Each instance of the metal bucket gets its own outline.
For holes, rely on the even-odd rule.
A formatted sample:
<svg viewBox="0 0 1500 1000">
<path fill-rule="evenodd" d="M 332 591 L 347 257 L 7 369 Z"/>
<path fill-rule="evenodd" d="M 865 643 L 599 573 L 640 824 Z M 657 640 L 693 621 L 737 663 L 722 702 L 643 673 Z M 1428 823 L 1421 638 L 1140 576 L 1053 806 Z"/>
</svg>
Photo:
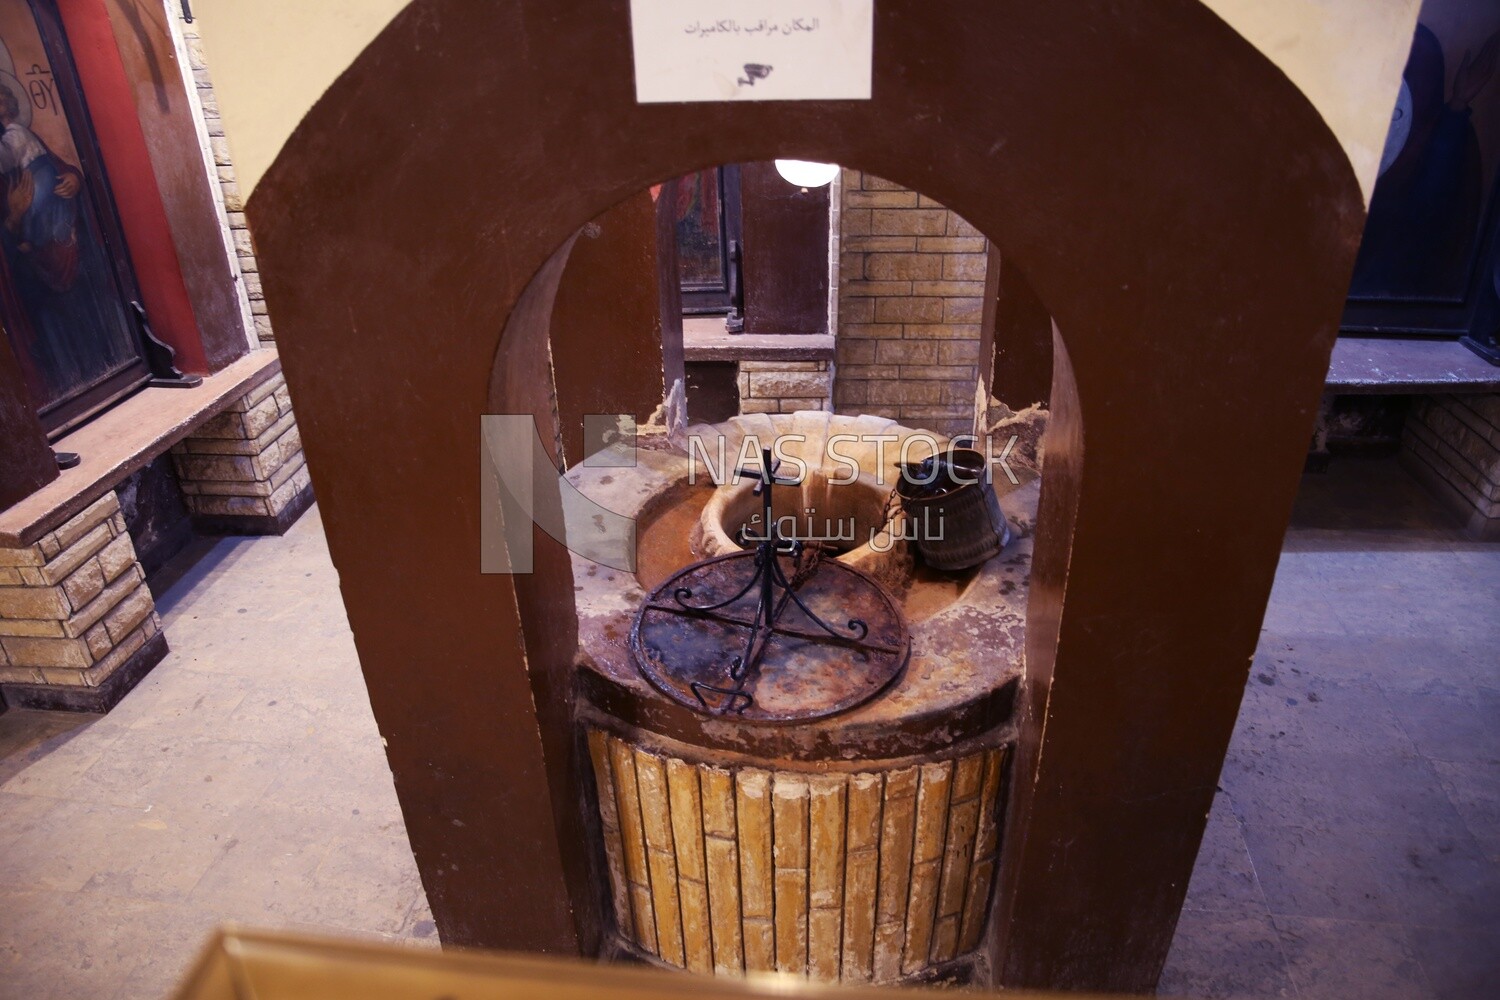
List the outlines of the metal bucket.
<svg viewBox="0 0 1500 1000">
<path fill-rule="evenodd" d="M 895 492 L 907 517 L 907 537 L 912 537 L 924 562 L 938 570 L 959 570 L 974 567 L 997 555 L 1010 540 L 1010 532 L 987 472 L 987 460 L 982 453 L 968 449 L 949 449 L 918 463 L 903 464 Z"/>
</svg>

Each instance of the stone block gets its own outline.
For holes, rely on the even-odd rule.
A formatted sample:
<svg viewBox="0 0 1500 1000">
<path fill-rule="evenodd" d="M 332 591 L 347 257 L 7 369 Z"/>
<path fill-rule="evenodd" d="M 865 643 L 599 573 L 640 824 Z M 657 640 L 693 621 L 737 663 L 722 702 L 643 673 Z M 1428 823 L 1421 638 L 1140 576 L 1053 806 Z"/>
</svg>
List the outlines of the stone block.
<svg viewBox="0 0 1500 1000">
<path fill-rule="evenodd" d="M 111 640 L 117 644 L 154 612 L 154 604 L 150 590 L 144 586 L 138 586 L 115 605 L 102 621 Z"/>
<path fill-rule="evenodd" d="M 876 192 L 858 191 L 845 191 L 843 205 L 845 210 L 874 209 L 877 217 L 883 214 L 897 214 L 888 210 L 909 210 L 913 215 L 917 211 L 918 197 L 915 192 L 901 190 Z M 940 231 L 933 235 L 941 235 Z"/>
<path fill-rule="evenodd" d="M 242 440 L 247 439 L 241 413 L 233 410 L 229 410 L 214 416 L 195 429 L 189 440 L 206 438 Z M 174 454 L 187 450 L 183 445 L 174 446 Z"/>
<path fill-rule="evenodd" d="M 263 478 L 254 456 L 176 454 L 175 459 L 179 477 L 184 480 L 232 482 L 250 482 Z"/>
<path fill-rule="evenodd" d="M 49 638 L 62 638 L 68 637 L 61 621 L 53 619 L 22 619 L 0 618 L 0 636 L 36 637 Z"/>
<path fill-rule="evenodd" d="M 57 687 L 83 687 L 90 686 L 87 672 L 83 669 L 63 668 L 41 668 L 42 680 L 45 684 Z"/>
<path fill-rule="evenodd" d="M 942 236 L 948 231 L 948 212 L 940 209 L 913 209 L 904 211 L 876 210 L 871 215 L 871 235 L 884 236 Z M 915 194 L 910 204 L 915 205 Z M 876 195 L 875 197 L 889 197 L 886 195 Z M 884 206 L 870 206 L 880 208 Z"/>
<path fill-rule="evenodd" d="M 255 438 L 273 425 L 282 414 L 274 396 L 268 396 L 245 411 L 243 415 L 246 437 Z"/>
<path fill-rule="evenodd" d="M 820 775 L 808 779 L 809 825 L 809 871 L 808 904 L 812 909 L 842 906 L 845 847 L 846 783 L 842 777 Z"/>
<path fill-rule="evenodd" d="M 987 273 L 987 256 L 981 252 L 974 254 L 947 254 L 942 257 L 941 277 L 946 280 L 969 281 L 984 281 Z"/>
<path fill-rule="evenodd" d="M 47 560 L 38 544 L 18 547 L 0 547 L 0 567 L 12 568 L 17 567 L 41 567 Z"/>
<path fill-rule="evenodd" d="M 72 614 L 72 609 L 60 587 L 0 587 L 0 618 L 13 619 L 65 620 Z"/>
<path fill-rule="evenodd" d="M 739 361 L 739 371 L 745 372 L 824 371 L 825 362 L 815 361 L 747 361 Z"/>
<path fill-rule="evenodd" d="M 845 340 L 841 339 L 838 345 L 838 361 L 841 366 L 852 364 L 868 364 L 874 362 L 877 348 L 876 343 L 871 340 Z"/>
<path fill-rule="evenodd" d="M 737 824 L 740 858 L 742 911 L 745 917 L 769 920 L 774 914 L 771 805 L 770 800 L 770 775 L 764 771 L 744 770 L 736 775 Z"/>
<path fill-rule="evenodd" d="M 821 372 L 782 372 L 778 373 L 754 373 L 750 375 L 750 386 L 752 396 L 760 398 L 775 397 L 819 397 L 827 393 L 828 385 L 828 374 Z"/>
<path fill-rule="evenodd" d="M 846 240 L 853 237 L 866 236 L 871 234 L 872 218 L 871 210 L 867 208 L 859 209 L 850 207 L 846 205 L 841 214 L 840 226 L 841 237 Z"/>
<path fill-rule="evenodd" d="M 946 340 L 938 343 L 938 363 L 942 365 L 973 365 L 978 363 L 980 355 L 980 345 L 978 340 Z"/>
<path fill-rule="evenodd" d="M 874 280 L 935 280 L 945 277 L 945 258 L 940 255 L 909 253 L 869 253 L 864 259 L 864 277 Z"/>
<path fill-rule="evenodd" d="M 86 632 L 83 638 L 89 649 L 91 655 L 95 661 L 103 659 L 113 647 L 113 642 L 104 623 L 100 622 Z"/>
<path fill-rule="evenodd" d="M 945 281 L 913 281 L 912 286 L 912 295 L 936 295 L 945 298 L 971 298 L 984 295 L 984 281 Z"/>
<path fill-rule="evenodd" d="M 862 172 L 858 186 L 859 190 L 872 191 L 909 191 L 909 189 L 898 183 L 881 178 L 871 174 Z"/>
<path fill-rule="evenodd" d="M 266 501 L 269 514 L 273 516 L 277 515 L 291 503 L 296 496 L 311 485 L 309 474 L 304 463 L 281 485 L 272 494 Z"/>
<path fill-rule="evenodd" d="M 903 326 L 899 323 L 851 323 L 844 327 L 841 333 L 840 340 L 851 339 L 897 339 L 903 336 Z M 874 302 L 884 300 L 865 300 Z"/>
<path fill-rule="evenodd" d="M 886 404 L 937 403 L 940 397 L 939 382 L 909 380 L 907 381 L 884 381 L 868 383 L 868 397 L 871 403 Z"/>
<path fill-rule="evenodd" d="M 841 251 L 845 253 L 855 255 L 880 252 L 912 252 L 919 249 L 919 238 L 914 236 L 851 236 L 842 240 Z M 857 270 L 853 272 L 842 272 L 848 277 L 855 277 L 861 272 Z"/>
<path fill-rule="evenodd" d="M 980 230 L 950 210 L 947 214 L 947 235 L 959 237 L 981 237 L 985 236 Z"/>
<path fill-rule="evenodd" d="M 708 888 L 715 971 L 721 973 L 739 974 L 743 968 L 744 958 L 741 923 L 741 905 L 739 893 L 739 870 L 736 840 L 713 836 L 705 837 L 705 851 L 709 875 Z"/>
<path fill-rule="evenodd" d="M 197 496 L 189 498 L 188 505 L 192 513 L 204 516 L 236 517 L 245 516 L 267 516 L 271 513 L 267 505 L 269 498 L 238 496 Z"/>
<path fill-rule="evenodd" d="M 103 591 L 106 581 L 96 559 L 90 559 L 77 568 L 73 573 L 62 582 L 61 586 L 71 605 L 75 610 L 83 608 Z"/>
<path fill-rule="evenodd" d="M 259 383 L 233 404 L 232 408 L 242 413 L 252 409 L 274 394 L 280 388 L 285 385 L 284 375 L 278 372 Z M 252 279 L 258 286 L 259 279 L 257 275 Z"/>
<path fill-rule="evenodd" d="M 834 406 L 837 411 L 843 411 L 849 407 L 858 407 L 868 402 L 867 383 L 860 381 L 840 381 L 835 385 L 834 394 Z"/>
<path fill-rule="evenodd" d="M 867 381 L 890 380 L 896 380 L 900 378 L 900 369 L 898 365 L 847 365 L 841 366 L 839 374 L 841 379 Z M 871 342 L 875 343 L 890 343 L 888 342 Z"/>
<path fill-rule="evenodd" d="M 969 379 L 962 381 L 945 381 L 941 383 L 942 389 L 941 402 L 945 404 L 962 405 L 967 411 L 971 411 L 975 401 L 977 374 L 975 379 Z"/>
<path fill-rule="evenodd" d="M 978 324 L 959 324 L 936 323 L 932 324 L 906 324 L 904 334 L 907 339 L 922 340 L 972 340 L 978 342 L 980 335 L 980 328 Z"/>
<path fill-rule="evenodd" d="M 40 668 L 28 667 L 8 666 L 3 658 L 3 650 L 0 650 L 0 683 L 38 684 L 46 683 Z"/>
<path fill-rule="evenodd" d="M 56 543 L 58 552 L 71 546 L 99 525 L 109 520 L 111 516 L 120 510 L 117 498 L 113 492 L 107 492 L 81 512 L 70 519 L 52 533 Z"/>
<path fill-rule="evenodd" d="M 94 662 L 86 642 L 81 639 L 59 638 L 40 638 L 7 636 L 0 639 L 11 665 L 42 668 L 66 668 L 81 669 L 86 668 Z"/>
<path fill-rule="evenodd" d="M 959 237 L 937 236 L 935 237 L 918 237 L 917 248 L 920 252 L 936 253 L 986 254 L 989 242 L 982 237 Z"/>
<path fill-rule="evenodd" d="M 901 297 L 910 296 L 912 289 L 912 283 L 907 281 L 877 281 L 851 280 L 842 282 L 839 291 L 841 298 L 866 296 L 875 297 Z"/>
<path fill-rule="evenodd" d="M 882 365 L 922 365 L 935 364 L 938 359 L 938 343 L 931 341 L 918 341 L 899 340 L 877 342 L 877 362 Z"/>
<path fill-rule="evenodd" d="M 876 303 L 876 318 L 879 323 L 906 323 L 929 324 L 941 321 L 943 313 L 942 299 L 931 297 L 899 296 L 878 299 Z"/>
<path fill-rule="evenodd" d="M 839 301 L 839 317 L 841 334 L 846 324 L 855 324 L 870 323 L 874 321 L 874 309 L 875 299 L 867 297 L 843 298 L 841 289 L 841 297 Z"/>
<path fill-rule="evenodd" d="M 264 451 L 295 425 L 295 417 L 288 413 L 283 415 L 257 438 L 251 439 L 244 438 L 192 437 L 182 442 L 181 452 L 192 454 L 213 454 L 254 456 Z M 297 443 L 300 448 L 300 436 Z"/>
<path fill-rule="evenodd" d="M 759 399 L 752 397 L 747 397 L 740 400 L 740 414 L 765 413 L 781 413 L 779 401 L 773 398 L 769 399 Z"/>
<path fill-rule="evenodd" d="M 39 577 L 44 585 L 54 585 L 60 583 L 80 566 L 107 545 L 113 537 L 113 528 L 107 519 L 94 527 L 81 537 L 76 539 L 40 569 Z"/>
<path fill-rule="evenodd" d="M 64 632 L 71 638 L 81 637 L 98 622 L 122 599 L 140 585 L 143 579 L 143 573 L 138 564 L 134 564 L 108 585 L 92 600 L 63 623 Z"/>
<path fill-rule="evenodd" d="M 283 464 L 273 472 L 266 485 L 270 487 L 272 496 L 277 496 L 281 488 L 288 480 L 297 477 L 299 473 L 303 473 L 303 486 L 307 483 L 305 468 L 305 457 L 299 449 L 291 455 L 290 459 Z M 298 487 L 286 495 L 288 500 L 297 491 Z M 272 512 L 279 512 L 279 507 Z"/>
<path fill-rule="evenodd" d="M 801 411 L 826 411 L 828 407 L 828 401 L 827 397 L 808 398 L 784 397 L 779 400 L 780 413 L 793 413 Z"/>
<path fill-rule="evenodd" d="M 274 491 L 271 484 L 265 481 L 239 482 L 225 482 L 182 480 L 180 484 L 181 491 L 185 497 L 205 496 L 234 496 L 267 497 Z"/>
<path fill-rule="evenodd" d="M 132 655 L 144 645 L 146 641 L 155 631 L 155 620 L 148 623 L 151 630 L 148 634 L 148 625 L 144 623 L 121 640 L 101 659 L 86 671 L 84 675 L 85 684 L 96 686 L 101 683 Z"/>
<path fill-rule="evenodd" d="M 943 322 L 947 324 L 978 324 L 982 322 L 984 303 L 983 297 L 964 297 L 962 298 L 945 298 L 944 304 Z"/>
</svg>

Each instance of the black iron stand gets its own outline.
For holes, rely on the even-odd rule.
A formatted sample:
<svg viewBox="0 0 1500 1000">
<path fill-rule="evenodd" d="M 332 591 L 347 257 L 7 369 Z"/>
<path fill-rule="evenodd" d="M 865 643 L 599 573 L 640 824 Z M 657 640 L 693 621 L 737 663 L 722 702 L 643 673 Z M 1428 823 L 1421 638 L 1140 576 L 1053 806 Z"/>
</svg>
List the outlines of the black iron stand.
<svg viewBox="0 0 1500 1000">
<path fill-rule="evenodd" d="M 764 655 L 769 639 L 778 634 L 809 641 L 891 652 L 884 647 L 865 642 L 870 629 L 865 621 L 852 617 L 843 631 L 831 626 L 809 608 L 796 591 L 815 571 L 822 550 L 797 539 L 784 539 L 774 525 L 772 510 L 772 491 L 775 486 L 797 485 L 797 481 L 776 478 L 780 462 L 773 462 L 771 449 L 762 449 L 761 470 L 741 469 L 741 474 L 759 480 L 754 491 L 762 500 L 762 532 L 754 559 L 754 572 L 744 586 L 728 598 L 705 606 L 690 603 L 694 595 L 691 587 L 678 587 L 672 592 L 675 605 L 656 605 L 654 610 L 719 622 L 749 629 L 744 649 L 730 661 L 728 686 L 695 681 L 689 685 L 703 709 L 714 714 L 742 713 L 755 702 L 747 688 Z M 758 592 L 754 615 L 749 621 L 723 611 L 754 590 Z M 782 624 L 780 619 L 789 604 L 795 604 L 815 628 Z M 780 555 L 790 556 L 795 570 L 789 579 L 781 566 Z M 708 696 L 716 696 L 717 704 L 711 704 Z"/>
</svg>

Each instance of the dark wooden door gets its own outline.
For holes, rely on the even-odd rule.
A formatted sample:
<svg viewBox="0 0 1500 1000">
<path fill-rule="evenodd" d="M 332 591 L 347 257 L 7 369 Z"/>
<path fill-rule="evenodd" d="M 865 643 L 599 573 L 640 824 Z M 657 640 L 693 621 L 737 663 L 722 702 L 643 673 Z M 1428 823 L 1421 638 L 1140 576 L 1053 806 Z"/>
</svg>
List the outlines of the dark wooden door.
<svg viewBox="0 0 1500 1000">
<path fill-rule="evenodd" d="M 685 314 L 726 314 L 732 310 L 734 288 L 738 282 L 736 254 L 741 238 L 740 176 L 738 165 L 725 165 L 688 174 L 678 180 L 675 206 L 676 248 L 682 293 L 682 309 Z"/>
<path fill-rule="evenodd" d="M 0 216 L 0 319 L 20 361 L 32 401 L 45 428 L 53 438 L 145 384 L 150 377 L 141 334 L 130 304 L 139 297 L 72 59 L 53 0 L 0 0 Z"/>
</svg>

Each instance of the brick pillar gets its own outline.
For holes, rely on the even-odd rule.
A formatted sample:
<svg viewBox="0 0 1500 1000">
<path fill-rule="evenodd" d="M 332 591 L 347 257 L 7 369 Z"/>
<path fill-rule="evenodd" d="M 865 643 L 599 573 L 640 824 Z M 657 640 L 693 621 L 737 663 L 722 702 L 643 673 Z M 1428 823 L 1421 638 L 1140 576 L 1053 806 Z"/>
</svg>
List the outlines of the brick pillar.
<svg viewBox="0 0 1500 1000">
<path fill-rule="evenodd" d="M 1402 464 L 1465 519 L 1468 533 L 1481 539 L 1500 539 L 1500 394 L 1426 396 L 1415 399 L 1406 421 L 1401 454 Z"/>
<path fill-rule="evenodd" d="M 29 546 L 0 548 L 0 689 L 10 706 L 97 712 L 107 711 L 167 653 L 167 644 L 115 494 L 111 491 L 60 527 Z"/>
<path fill-rule="evenodd" d="M 279 373 L 249 392 L 172 449 L 184 499 L 197 527 L 208 532 L 234 534 L 282 534 L 311 504 L 313 497 L 301 443 L 284 378 Z"/>
</svg>

